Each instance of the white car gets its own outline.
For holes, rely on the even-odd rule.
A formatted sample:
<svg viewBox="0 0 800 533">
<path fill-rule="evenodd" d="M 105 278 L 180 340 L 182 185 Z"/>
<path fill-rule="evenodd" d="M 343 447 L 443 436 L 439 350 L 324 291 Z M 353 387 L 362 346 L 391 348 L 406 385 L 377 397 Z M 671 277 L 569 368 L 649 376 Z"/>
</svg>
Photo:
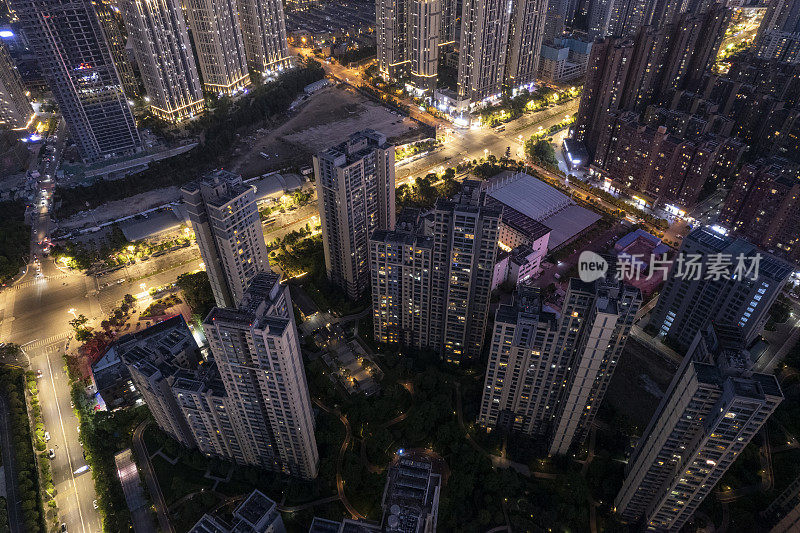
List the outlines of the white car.
<svg viewBox="0 0 800 533">
<path fill-rule="evenodd" d="M 51 460 L 55 458 L 55 453 L 53 448 L 49 449 L 48 454 L 49 459 L 51 459 Z"/>
<path fill-rule="evenodd" d="M 98 509 L 99 508 L 97 500 L 93 500 L 93 505 L 94 509 Z"/>
<path fill-rule="evenodd" d="M 50 440 L 51 438 L 49 432 L 45 431 L 44 435 L 45 439 L 46 442 Z"/>
</svg>

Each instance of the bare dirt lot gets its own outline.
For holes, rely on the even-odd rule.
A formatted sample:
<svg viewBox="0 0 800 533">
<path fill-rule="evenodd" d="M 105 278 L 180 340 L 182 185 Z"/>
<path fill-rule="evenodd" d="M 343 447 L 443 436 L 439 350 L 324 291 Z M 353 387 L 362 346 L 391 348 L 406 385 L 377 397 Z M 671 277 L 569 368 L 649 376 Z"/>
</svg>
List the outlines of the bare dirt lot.
<svg viewBox="0 0 800 533">
<path fill-rule="evenodd" d="M 368 99 L 351 88 L 341 85 L 324 88 L 310 96 L 295 109 L 295 115 L 275 129 L 262 128 L 242 137 L 235 150 L 231 169 L 247 178 L 291 166 L 311 165 L 313 154 L 340 142 L 350 134 L 369 128 L 382 132 L 392 141 L 398 143 L 427 136 L 425 127 Z"/>
</svg>

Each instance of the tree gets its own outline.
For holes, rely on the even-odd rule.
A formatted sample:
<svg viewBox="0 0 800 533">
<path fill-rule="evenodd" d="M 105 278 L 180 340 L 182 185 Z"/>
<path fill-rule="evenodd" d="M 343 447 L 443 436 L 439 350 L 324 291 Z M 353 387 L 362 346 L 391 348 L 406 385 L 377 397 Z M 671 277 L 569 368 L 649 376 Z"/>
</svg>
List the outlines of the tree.
<svg viewBox="0 0 800 533">
<path fill-rule="evenodd" d="M 211 286 L 206 272 L 200 271 L 201 272 L 183 274 L 178 277 L 176 283 L 183 293 L 187 303 L 194 313 L 204 318 L 214 306 L 215 302 Z"/>
<path fill-rule="evenodd" d="M 70 326 L 77 332 L 78 330 L 83 329 L 88 320 L 89 319 L 82 314 L 80 314 L 69 322 Z"/>
<path fill-rule="evenodd" d="M 532 137 L 526 144 L 526 152 L 528 156 L 535 161 L 538 161 L 551 166 L 557 166 L 558 162 L 556 158 L 554 149 L 551 143 L 546 139 L 541 139 L 534 141 Z"/>
</svg>

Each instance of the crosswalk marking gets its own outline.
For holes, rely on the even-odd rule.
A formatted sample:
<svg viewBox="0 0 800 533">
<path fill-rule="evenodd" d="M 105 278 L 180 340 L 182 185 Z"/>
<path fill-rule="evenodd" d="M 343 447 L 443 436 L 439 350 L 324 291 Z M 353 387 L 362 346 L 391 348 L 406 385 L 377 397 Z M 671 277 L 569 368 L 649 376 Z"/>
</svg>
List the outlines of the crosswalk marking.
<svg viewBox="0 0 800 533">
<path fill-rule="evenodd" d="M 29 287 L 34 285 L 41 284 L 45 283 L 46 281 L 57 280 L 65 278 L 69 276 L 69 274 L 62 274 L 64 273 L 52 276 L 37 278 L 36 279 L 19 284 L 13 286 L 14 289 L 21 289 Z"/>
<path fill-rule="evenodd" d="M 22 345 L 22 347 L 30 349 L 44 347 L 60 341 L 64 340 L 70 336 L 69 332 L 59 334 L 55 335 L 42 339 L 34 340 Z"/>
</svg>

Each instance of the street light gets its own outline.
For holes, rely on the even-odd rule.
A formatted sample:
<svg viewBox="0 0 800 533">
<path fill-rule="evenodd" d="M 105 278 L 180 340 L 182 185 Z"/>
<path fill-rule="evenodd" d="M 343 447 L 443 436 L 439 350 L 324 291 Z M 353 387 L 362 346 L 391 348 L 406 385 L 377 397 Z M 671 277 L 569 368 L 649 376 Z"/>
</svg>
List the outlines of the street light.
<svg viewBox="0 0 800 533">
<path fill-rule="evenodd" d="M 67 312 L 69 313 L 67 314 L 71 314 L 75 317 L 73 318 L 77 318 L 76 310 L 74 308 L 70 308 Z"/>
</svg>

